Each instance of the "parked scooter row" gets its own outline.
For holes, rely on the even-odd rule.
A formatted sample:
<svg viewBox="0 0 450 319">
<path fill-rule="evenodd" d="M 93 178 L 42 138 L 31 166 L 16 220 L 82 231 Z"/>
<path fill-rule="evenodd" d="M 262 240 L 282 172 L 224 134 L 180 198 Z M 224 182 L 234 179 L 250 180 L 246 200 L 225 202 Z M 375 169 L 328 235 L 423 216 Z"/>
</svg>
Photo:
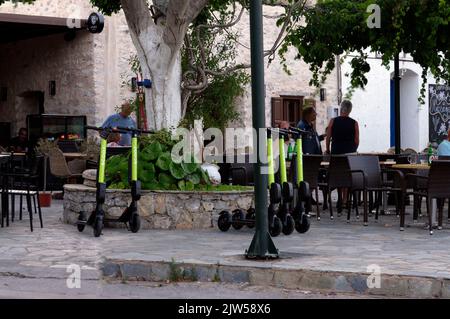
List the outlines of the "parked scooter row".
<svg viewBox="0 0 450 319">
<path fill-rule="evenodd" d="M 311 203 L 310 205 L 311 196 L 308 184 L 303 181 L 302 144 L 302 137 L 306 132 L 296 128 L 284 129 L 274 129 L 270 128 L 267 130 L 268 166 L 269 192 L 270 191 L 268 212 L 269 232 L 273 238 L 281 234 L 289 235 L 293 233 L 294 229 L 300 233 L 304 233 L 308 231 L 310 227 L 310 223 L 307 211 L 310 211 Z M 256 216 L 255 209 L 251 208 L 246 212 L 240 209 L 234 210 L 231 215 L 228 211 L 223 211 L 219 214 L 218 225 L 219 229 L 223 231 L 228 231 L 232 225 L 234 229 L 238 230 L 245 226 L 251 228 L 255 227 L 256 221 Z M 285 138 L 289 138 L 290 133 L 296 140 L 296 155 L 295 159 L 296 173 L 296 184 L 288 182 L 285 155 Z M 279 135 L 279 159 L 280 183 L 275 182 L 273 147 L 272 133 Z"/>
</svg>

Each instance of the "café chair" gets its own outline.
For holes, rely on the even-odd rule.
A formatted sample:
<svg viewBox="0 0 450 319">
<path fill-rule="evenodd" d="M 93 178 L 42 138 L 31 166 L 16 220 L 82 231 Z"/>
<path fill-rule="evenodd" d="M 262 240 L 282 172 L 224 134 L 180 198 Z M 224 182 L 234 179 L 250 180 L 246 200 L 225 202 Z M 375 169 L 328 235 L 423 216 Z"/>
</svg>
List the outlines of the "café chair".
<svg viewBox="0 0 450 319">
<path fill-rule="evenodd" d="M 404 188 L 401 182 L 404 179 L 402 173 L 396 170 L 385 169 L 381 169 L 378 156 L 364 155 L 355 156 L 351 155 L 348 158 L 349 169 L 351 174 L 351 193 L 354 197 L 357 191 L 363 191 L 364 203 L 364 225 L 368 226 L 368 211 L 372 209 L 374 204 L 371 196 L 367 196 L 372 193 L 375 193 L 376 211 L 375 220 L 378 220 L 379 212 L 379 207 L 381 200 L 381 194 L 384 193 L 393 192 L 396 196 L 396 207 L 397 213 L 400 217 L 400 230 L 404 230 L 404 216 L 405 207 L 403 199 Z M 383 177 L 388 174 L 394 175 L 393 183 L 386 183 L 386 178 Z M 346 220 L 349 222 L 350 218 L 350 209 Z M 370 206 L 367 200 L 370 197 Z M 357 211 L 357 204 L 355 204 L 356 208 Z"/>
<path fill-rule="evenodd" d="M 4 201 L 2 208 L 6 215 L 7 223 L 9 222 L 9 200 L 11 200 L 11 214 L 12 220 L 14 223 L 15 215 L 15 200 L 17 196 L 19 196 L 20 202 L 20 220 L 22 220 L 22 209 L 23 197 L 25 197 L 26 202 L 29 215 L 30 229 L 33 233 L 33 206 L 36 214 L 38 214 L 41 228 L 43 228 L 43 224 L 42 213 L 39 198 L 39 170 L 43 162 L 43 156 L 32 156 L 26 158 L 21 166 L 14 166 L 11 157 L 11 163 L 7 172 L 4 171 L 1 173 L 3 182 L 2 193 L 2 201 Z"/>
<path fill-rule="evenodd" d="M 431 163 L 430 171 L 428 176 L 424 176 L 416 174 L 407 174 L 406 176 L 409 180 L 418 181 L 426 181 L 426 187 L 422 189 L 417 188 L 413 188 L 413 191 L 409 193 L 415 197 L 415 203 L 418 196 L 426 198 L 426 203 L 428 218 L 430 235 L 433 235 L 433 225 L 431 209 L 431 204 L 433 199 L 444 201 L 450 197 L 450 160 L 436 160 Z M 443 205 L 438 205 L 438 229 L 442 229 L 443 219 Z"/>
<path fill-rule="evenodd" d="M 50 164 L 50 173 L 54 176 L 67 182 L 70 182 L 74 180 L 78 180 L 82 177 L 82 172 L 72 172 L 68 165 L 63 153 L 60 149 L 55 148 L 49 151 L 48 155 Z"/>
</svg>

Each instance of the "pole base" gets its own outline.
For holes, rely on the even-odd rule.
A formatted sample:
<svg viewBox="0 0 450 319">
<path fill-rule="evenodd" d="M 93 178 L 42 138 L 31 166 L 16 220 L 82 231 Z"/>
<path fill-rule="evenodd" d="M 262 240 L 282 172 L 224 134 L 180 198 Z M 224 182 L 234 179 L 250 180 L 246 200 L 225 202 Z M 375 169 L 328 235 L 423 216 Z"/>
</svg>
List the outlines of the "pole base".
<svg viewBox="0 0 450 319">
<path fill-rule="evenodd" d="M 277 259 L 279 258 L 279 252 L 272 240 L 271 235 L 267 232 L 264 234 L 257 230 L 255 234 L 251 244 L 248 250 L 246 250 L 245 255 L 247 259 L 256 259 L 260 260 Z"/>
</svg>

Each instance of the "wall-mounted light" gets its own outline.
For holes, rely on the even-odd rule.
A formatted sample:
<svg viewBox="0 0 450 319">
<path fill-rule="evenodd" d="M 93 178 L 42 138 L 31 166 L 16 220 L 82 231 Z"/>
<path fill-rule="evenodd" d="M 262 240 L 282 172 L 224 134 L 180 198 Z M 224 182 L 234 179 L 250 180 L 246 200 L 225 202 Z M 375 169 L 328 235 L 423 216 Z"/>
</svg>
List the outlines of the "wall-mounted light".
<svg viewBox="0 0 450 319">
<path fill-rule="evenodd" d="M 1 87 L 0 90 L 0 101 L 2 102 L 6 102 L 7 100 L 7 87 Z"/>
<path fill-rule="evenodd" d="M 320 101 L 326 101 L 326 90 L 325 88 L 321 88 L 320 91 Z"/>
<path fill-rule="evenodd" d="M 49 95 L 51 96 L 55 96 L 56 94 L 56 80 L 55 82 L 54 80 L 49 82 Z"/>
</svg>

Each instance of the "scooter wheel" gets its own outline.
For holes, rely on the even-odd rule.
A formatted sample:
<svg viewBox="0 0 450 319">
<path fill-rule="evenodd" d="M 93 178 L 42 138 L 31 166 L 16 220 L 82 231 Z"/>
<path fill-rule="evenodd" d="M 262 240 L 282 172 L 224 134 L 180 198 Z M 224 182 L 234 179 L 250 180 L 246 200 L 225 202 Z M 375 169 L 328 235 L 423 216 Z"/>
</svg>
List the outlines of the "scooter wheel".
<svg viewBox="0 0 450 319">
<path fill-rule="evenodd" d="M 218 219 L 218 227 L 221 231 L 225 232 L 228 231 L 231 226 L 231 218 L 230 213 L 226 211 L 222 211 Z"/>
<path fill-rule="evenodd" d="M 255 227 L 256 219 L 256 213 L 254 208 L 250 208 L 247 212 L 246 216 L 246 220 L 250 223 L 247 224 L 248 228 L 252 229 L 253 228 Z"/>
<path fill-rule="evenodd" d="M 273 204 L 281 203 L 280 202 L 282 198 L 282 192 L 281 185 L 276 183 L 273 183 L 270 187 L 270 202 Z"/>
<path fill-rule="evenodd" d="M 77 228 L 79 232 L 83 232 L 85 228 L 86 218 L 84 217 L 86 216 L 80 215 L 78 219 Z"/>
<path fill-rule="evenodd" d="M 232 219 L 232 226 L 235 230 L 239 230 L 245 225 L 241 222 L 244 221 L 245 217 L 244 212 L 243 214 L 242 210 L 236 210 L 233 212 Z"/>
<path fill-rule="evenodd" d="M 291 235 L 293 232 L 295 228 L 295 222 L 292 216 L 291 215 L 287 215 L 286 218 L 286 222 L 284 226 L 283 224 L 283 228 L 282 231 L 284 235 Z"/>
<path fill-rule="evenodd" d="M 282 190 L 282 194 L 283 200 L 290 202 L 293 200 L 294 196 L 294 187 L 292 183 L 283 183 Z"/>
<path fill-rule="evenodd" d="M 304 200 L 305 199 L 309 198 L 311 195 L 311 193 L 309 185 L 307 182 L 301 182 L 298 189 L 298 194 L 300 198 Z"/>
<path fill-rule="evenodd" d="M 273 220 L 273 226 L 271 227 L 269 227 L 269 232 L 272 237 L 276 237 L 279 236 L 282 231 L 283 227 L 281 220 L 276 216 L 275 216 Z"/>
<path fill-rule="evenodd" d="M 135 213 L 136 214 L 132 214 L 129 224 L 131 232 L 133 233 L 137 233 L 140 229 L 141 221 L 140 222 L 140 217 L 139 215 Z"/>
<path fill-rule="evenodd" d="M 300 233 L 306 233 L 310 228 L 310 221 L 307 215 L 305 214 L 303 214 L 300 221 L 297 220 L 295 223 L 295 229 Z"/>
<path fill-rule="evenodd" d="M 100 237 L 103 229 L 103 221 L 101 219 L 97 218 L 96 219 L 93 226 L 94 232 L 94 236 L 96 237 Z"/>
</svg>

